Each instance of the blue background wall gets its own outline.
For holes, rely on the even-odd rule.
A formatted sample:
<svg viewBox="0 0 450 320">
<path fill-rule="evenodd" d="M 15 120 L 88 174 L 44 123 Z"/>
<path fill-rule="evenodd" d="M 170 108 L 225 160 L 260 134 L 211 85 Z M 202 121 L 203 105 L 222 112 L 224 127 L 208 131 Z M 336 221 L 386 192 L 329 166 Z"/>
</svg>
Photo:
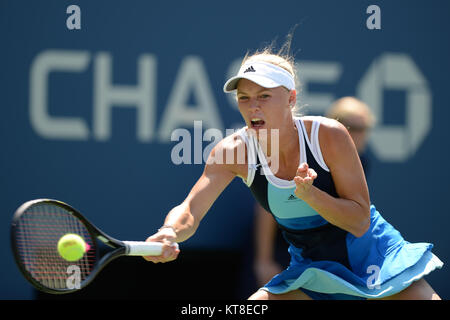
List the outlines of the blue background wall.
<svg viewBox="0 0 450 320">
<path fill-rule="evenodd" d="M 370 186 L 372 200 L 384 216 L 411 242 L 431 242 L 435 244 L 434 252 L 446 263 L 450 258 L 450 233 L 445 229 L 450 223 L 447 199 L 449 195 L 448 144 L 450 46 L 448 40 L 450 26 L 448 1 L 330 1 L 159 1 L 4 1 L 0 1 L 0 95 L 0 184 L 1 272 L 0 299 L 32 299 L 34 293 L 15 267 L 9 244 L 9 223 L 16 208 L 25 201 L 42 197 L 59 199 L 76 207 L 98 226 L 116 238 L 134 240 L 144 239 L 160 226 L 166 213 L 183 199 L 202 171 L 203 164 L 175 165 L 171 159 L 171 150 L 178 143 L 162 136 L 169 120 L 175 121 L 175 127 L 191 129 L 194 121 L 172 107 L 201 111 L 204 129 L 210 124 L 222 130 L 243 124 L 232 100 L 223 93 L 222 86 L 237 59 L 275 39 L 281 44 L 291 27 L 298 24 L 293 41 L 303 88 L 300 98 L 304 114 L 322 114 L 331 100 L 347 95 L 356 95 L 370 104 L 379 117 L 369 149 L 371 163 Z M 253 201 L 246 187 L 236 179 L 213 206 L 196 235 L 181 246 L 185 250 L 224 250 L 240 252 L 245 248 L 251 231 Z M 97 80 L 109 69 L 111 85 L 137 88 L 139 71 L 149 76 L 151 85 L 142 89 L 152 115 L 140 126 L 137 119 L 141 117 L 133 103 L 116 103 L 111 110 L 111 120 L 96 115 L 103 94 Z M 46 94 L 49 119 L 68 118 L 83 123 L 85 136 L 77 136 L 69 129 L 47 134 L 33 123 L 40 123 L 33 112 L 39 109 L 36 97 L 41 98 Z M 81 60 L 79 71 L 55 70 L 45 78 L 34 77 L 51 54 L 50 62 L 61 61 L 66 54 Z M 444 299 L 450 297 L 450 286 L 447 267 L 426 278 Z M 381 8 L 381 30 L 370 30 L 366 27 L 367 7 L 375 3 Z M 66 7 L 75 3 L 81 8 L 81 30 L 68 30 Z M 102 136 L 96 118 L 111 126 L 110 135 Z M 150 135 L 137 135 L 146 124 L 150 131 Z M 43 78 L 48 90 L 39 90 Z M 140 64 L 142 60 L 147 61 L 149 72 Z M 102 71 L 102 65 L 109 60 L 111 65 Z"/>
</svg>

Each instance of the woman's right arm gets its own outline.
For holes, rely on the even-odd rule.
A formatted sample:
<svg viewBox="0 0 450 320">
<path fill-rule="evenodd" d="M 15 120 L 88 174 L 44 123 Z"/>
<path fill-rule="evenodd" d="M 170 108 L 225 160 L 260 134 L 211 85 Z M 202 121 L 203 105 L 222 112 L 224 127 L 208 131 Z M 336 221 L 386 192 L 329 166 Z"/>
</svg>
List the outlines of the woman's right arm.
<svg viewBox="0 0 450 320">
<path fill-rule="evenodd" d="M 157 241 L 166 244 L 163 248 L 163 253 L 159 256 L 152 256 L 144 257 L 146 260 L 154 262 L 165 262 L 173 260 L 178 256 L 179 251 L 171 246 L 171 242 L 182 242 L 190 238 L 196 231 L 201 221 L 212 205 L 222 192 L 242 169 L 239 165 L 233 163 L 229 164 L 221 164 L 220 161 L 212 161 L 212 159 L 217 159 L 221 155 L 225 155 L 229 148 L 235 149 L 236 146 L 232 137 L 227 137 L 216 145 L 212 150 L 204 170 L 201 176 L 195 184 L 186 198 L 181 204 L 173 208 L 166 216 L 163 227 L 156 233 L 148 238 L 147 241 Z"/>
</svg>

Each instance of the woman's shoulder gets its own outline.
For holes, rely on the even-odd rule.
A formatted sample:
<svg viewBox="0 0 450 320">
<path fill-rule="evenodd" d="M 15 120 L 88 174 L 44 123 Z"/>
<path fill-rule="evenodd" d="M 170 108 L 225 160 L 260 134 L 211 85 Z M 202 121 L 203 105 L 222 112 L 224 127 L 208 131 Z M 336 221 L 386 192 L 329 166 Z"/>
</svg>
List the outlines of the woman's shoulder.
<svg viewBox="0 0 450 320">
<path fill-rule="evenodd" d="M 338 121 L 334 119 L 329 118 L 322 116 L 312 116 L 308 115 L 308 116 L 295 117 L 293 118 L 303 123 L 308 135 L 310 135 L 314 124 L 316 129 L 319 134 L 319 139 L 323 141 L 324 140 L 335 139 L 334 135 L 343 135 L 347 134 L 347 129 Z"/>
<path fill-rule="evenodd" d="M 221 142 L 224 148 L 228 150 L 234 150 L 241 147 L 245 146 L 245 142 L 248 137 L 247 129 L 246 127 L 238 130 L 225 137 L 221 140 Z"/>
<path fill-rule="evenodd" d="M 346 130 L 344 126 L 338 121 L 334 119 L 323 116 L 319 116 L 307 115 L 306 116 L 294 117 L 294 119 L 299 120 L 300 120 L 306 125 L 310 125 L 314 122 L 318 124 L 321 128 L 325 128 L 325 131 L 339 131 Z"/>
<path fill-rule="evenodd" d="M 242 164 L 242 162 L 246 160 L 246 139 L 248 139 L 247 135 L 245 130 L 238 130 L 233 133 L 225 137 L 216 144 L 211 151 L 211 155 L 215 158 L 215 163 L 220 164 L 227 164 L 229 165 Z"/>
<path fill-rule="evenodd" d="M 247 176 L 247 148 L 245 140 L 242 134 L 239 130 L 225 137 L 214 146 L 210 152 L 206 165 L 207 168 L 215 168 L 216 171 L 227 171 L 244 178 Z"/>
<path fill-rule="evenodd" d="M 317 132 L 321 150 L 324 158 L 330 160 L 336 155 L 341 155 L 343 150 L 348 150 L 348 146 L 354 146 L 350 135 L 347 129 L 343 124 L 336 120 L 331 118 L 323 117 L 308 117 L 304 120 L 311 123 L 314 121 L 320 121 L 320 126 Z M 304 126 L 307 126 L 306 122 Z"/>
<path fill-rule="evenodd" d="M 304 122 L 310 122 L 308 123 L 316 122 L 318 123 L 327 125 L 332 124 L 337 121 L 333 119 L 323 116 L 315 115 L 306 115 L 302 116 L 294 117 L 294 119 L 303 121 Z"/>
</svg>

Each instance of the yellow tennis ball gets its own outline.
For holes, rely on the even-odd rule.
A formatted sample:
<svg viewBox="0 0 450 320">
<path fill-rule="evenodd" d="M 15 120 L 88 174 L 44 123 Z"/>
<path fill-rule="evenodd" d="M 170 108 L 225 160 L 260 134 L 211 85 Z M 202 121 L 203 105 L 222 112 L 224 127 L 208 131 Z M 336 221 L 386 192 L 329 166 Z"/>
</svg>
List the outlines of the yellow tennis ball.
<svg viewBox="0 0 450 320">
<path fill-rule="evenodd" d="M 57 248 L 58 252 L 62 258 L 68 261 L 76 261 L 82 258 L 87 249 L 86 244 L 82 237 L 76 234 L 66 234 L 58 240 Z"/>
</svg>

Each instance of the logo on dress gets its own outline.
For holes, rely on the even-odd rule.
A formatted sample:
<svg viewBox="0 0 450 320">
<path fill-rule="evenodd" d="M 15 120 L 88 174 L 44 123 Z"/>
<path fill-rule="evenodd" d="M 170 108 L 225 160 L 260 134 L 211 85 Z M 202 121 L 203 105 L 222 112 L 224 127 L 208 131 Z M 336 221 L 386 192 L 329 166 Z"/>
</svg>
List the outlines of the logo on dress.
<svg viewBox="0 0 450 320">
<path fill-rule="evenodd" d="M 256 170 L 260 167 L 263 166 L 259 163 L 257 164 L 248 164 L 248 165 L 251 169 Z"/>
</svg>

